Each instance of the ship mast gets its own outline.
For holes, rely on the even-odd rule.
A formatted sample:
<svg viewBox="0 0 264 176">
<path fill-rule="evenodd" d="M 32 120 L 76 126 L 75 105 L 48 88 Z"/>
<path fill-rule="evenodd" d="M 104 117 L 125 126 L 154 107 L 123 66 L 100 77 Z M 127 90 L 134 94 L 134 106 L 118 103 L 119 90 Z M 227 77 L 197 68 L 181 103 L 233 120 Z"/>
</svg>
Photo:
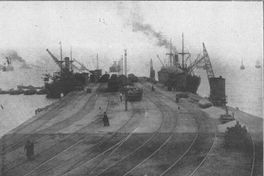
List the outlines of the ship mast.
<svg viewBox="0 0 264 176">
<path fill-rule="evenodd" d="M 184 35 L 182 32 L 182 52 L 178 54 L 182 55 L 182 68 L 185 68 L 184 57 L 184 55 L 191 54 L 187 52 L 185 54 L 184 47 Z"/>
<path fill-rule="evenodd" d="M 170 39 L 170 52 L 165 54 L 168 55 L 169 55 L 169 66 L 172 66 L 172 60 L 173 56 L 172 49 L 172 43 Z"/>
</svg>

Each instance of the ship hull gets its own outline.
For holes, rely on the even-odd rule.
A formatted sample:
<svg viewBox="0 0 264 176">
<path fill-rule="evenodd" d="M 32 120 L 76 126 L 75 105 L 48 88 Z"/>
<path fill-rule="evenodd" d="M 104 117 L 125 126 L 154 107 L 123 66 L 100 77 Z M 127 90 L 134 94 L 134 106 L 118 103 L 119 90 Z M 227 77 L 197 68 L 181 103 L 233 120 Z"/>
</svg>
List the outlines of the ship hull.
<svg viewBox="0 0 264 176">
<path fill-rule="evenodd" d="M 201 78 L 195 75 L 191 75 L 184 72 L 180 73 L 171 73 L 166 71 L 166 70 L 162 70 L 158 72 L 158 78 L 159 82 L 163 84 L 168 87 L 168 90 L 182 91 L 185 92 L 191 92 L 196 94 L 200 84 Z"/>
<path fill-rule="evenodd" d="M 45 84 L 45 90 L 47 94 L 47 98 L 60 98 L 63 93 L 64 97 L 65 95 L 72 91 L 76 91 L 83 90 L 85 85 L 87 84 L 88 75 L 86 74 L 80 74 L 74 73 L 76 74 L 71 74 L 67 77 L 65 78 L 61 78 L 58 80 L 51 83 L 49 83 Z"/>
</svg>

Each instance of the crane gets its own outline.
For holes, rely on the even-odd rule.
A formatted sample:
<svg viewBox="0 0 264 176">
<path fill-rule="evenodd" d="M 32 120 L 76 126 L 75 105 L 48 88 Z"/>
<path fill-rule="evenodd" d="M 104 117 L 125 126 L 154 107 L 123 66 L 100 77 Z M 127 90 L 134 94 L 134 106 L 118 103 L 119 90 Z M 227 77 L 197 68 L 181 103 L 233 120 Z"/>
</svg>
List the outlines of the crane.
<svg viewBox="0 0 264 176">
<path fill-rule="evenodd" d="M 89 72 L 91 71 L 83 64 L 74 58 L 73 57 L 73 61 L 77 63 L 81 66 L 81 70 L 85 70 Z M 75 67 L 75 66 L 74 65 L 74 67 Z"/>
<path fill-rule="evenodd" d="M 207 51 L 204 42 L 203 44 L 203 52 L 202 56 L 200 53 L 196 58 L 195 61 L 190 64 L 187 70 L 188 70 L 189 74 L 190 73 L 195 69 L 202 66 L 206 71 L 207 73 L 208 80 L 215 77 L 214 73 L 210 59 L 210 58 Z"/>
<path fill-rule="evenodd" d="M 164 68 L 165 66 L 163 62 L 162 62 L 158 54 L 157 57 L 162 65 Z"/>
<path fill-rule="evenodd" d="M 205 64 L 205 69 L 207 73 L 208 79 L 213 78 L 215 77 L 214 73 L 210 59 L 210 58 L 207 51 L 204 42 L 203 45 L 203 53 Z"/>
<path fill-rule="evenodd" d="M 46 50 L 52 58 L 56 64 L 60 67 L 61 71 L 63 68 L 62 62 L 64 61 L 59 61 L 47 48 Z"/>
</svg>

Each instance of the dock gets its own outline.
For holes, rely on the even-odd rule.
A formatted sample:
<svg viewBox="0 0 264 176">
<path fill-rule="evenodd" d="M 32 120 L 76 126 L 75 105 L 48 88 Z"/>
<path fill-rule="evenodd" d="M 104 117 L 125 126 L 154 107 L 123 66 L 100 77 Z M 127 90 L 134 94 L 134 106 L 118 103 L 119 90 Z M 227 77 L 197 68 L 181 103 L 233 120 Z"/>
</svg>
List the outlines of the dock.
<svg viewBox="0 0 264 176">
<path fill-rule="evenodd" d="M 252 139 L 252 147 L 250 151 L 236 150 L 227 150 L 223 148 L 224 133 L 228 127 L 232 126 L 237 122 L 233 121 L 223 124 L 219 123 L 219 117 L 225 110 L 215 106 L 203 109 L 198 106 L 199 96 L 190 93 L 187 98 L 182 98 L 176 104 L 174 91 L 166 91 L 165 87 L 155 85 L 155 91 L 151 90 L 152 83 L 142 82 L 137 84 L 142 87 L 144 93 L 141 101 L 133 102 L 128 102 L 128 110 L 125 112 L 125 103 L 120 101 L 118 92 L 104 92 L 103 90 L 107 87 L 106 83 L 92 83 L 90 94 L 85 91 L 75 91 L 70 93 L 57 102 L 42 111 L 1 138 L 1 158 L 0 163 L 1 169 L 0 176 L 79 176 L 83 175 L 100 176 L 134 176 L 153 175 L 157 176 L 172 175 L 188 176 L 199 175 L 224 175 L 255 176 L 263 174 L 263 134 L 262 119 L 230 107 L 230 111 L 234 111 L 236 120 L 245 125 Z M 35 152 L 33 160 L 27 160 L 24 150 L 24 145 L 28 139 L 34 142 Z M 104 111 L 107 113 L 110 123 L 110 127 L 104 127 L 102 119 Z"/>
</svg>

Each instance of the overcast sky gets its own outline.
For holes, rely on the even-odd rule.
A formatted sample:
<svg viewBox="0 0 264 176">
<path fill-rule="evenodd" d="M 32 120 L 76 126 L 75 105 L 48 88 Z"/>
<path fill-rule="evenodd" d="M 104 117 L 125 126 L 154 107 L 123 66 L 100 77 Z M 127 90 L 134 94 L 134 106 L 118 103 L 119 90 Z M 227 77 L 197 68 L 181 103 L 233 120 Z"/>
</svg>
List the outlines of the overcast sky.
<svg viewBox="0 0 264 176">
<path fill-rule="evenodd" d="M 138 71 L 149 73 L 146 70 L 150 58 L 153 58 L 156 68 L 161 66 L 155 55 L 158 54 L 165 59 L 166 45 L 162 46 L 155 34 L 161 34 L 162 41 L 168 41 L 171 39 L 178 52 L 181 50 L 181 33 L 184 32 L 186 49 L 193 53 L 193 57 L 202 50 L 202 42 L 205 42 L 208 51 L 212 61 L 231 64 L 239 63 L 243 57 L 245 64 L 255 64 L 255 60 L 262 60 L 263 28 L 263 15 L 262 2 L 149 2 L 145 1 L 141 2 L 60 2 L 0 2 L 0 51 L 6 49 L 15 49 L 26 61 L 33 62 L 44 56 L 48 56 L 44 49 L 49 48 L 56 54 L 58 54 L 59 41 L 63 41 L 64 55 L 68 54 L 70 46 L 72 46 L 74 56 L 81 61 L 92 66 L 94 62 L 95 54 L 99 53 L 100 62 L 102 66 L 109 67 L 112 60 L 120 58 L 125 48 L 128 50 L 128 58 L 131 71 Z M 149 28 L 134 28 L 136 23 Z"/>
</svg>

